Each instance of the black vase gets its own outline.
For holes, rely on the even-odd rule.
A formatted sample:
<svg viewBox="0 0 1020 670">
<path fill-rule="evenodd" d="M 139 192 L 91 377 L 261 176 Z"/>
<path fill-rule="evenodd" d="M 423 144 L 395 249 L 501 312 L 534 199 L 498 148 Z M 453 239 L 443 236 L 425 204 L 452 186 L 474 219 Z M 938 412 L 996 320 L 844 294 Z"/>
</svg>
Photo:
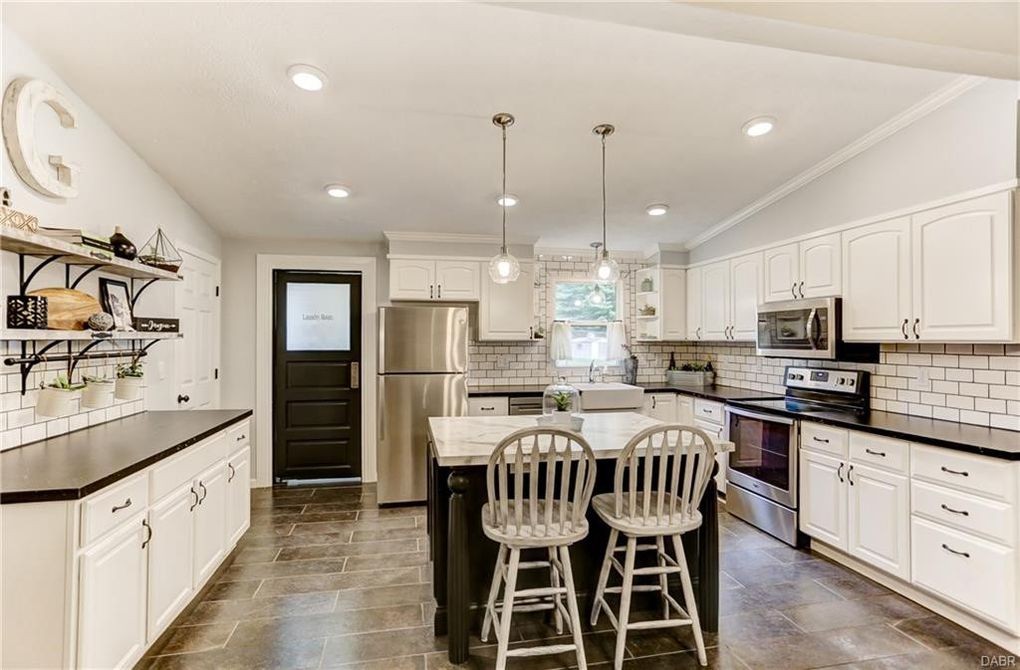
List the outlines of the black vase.
<svg viewBox="0 0 1020 670">
<path fill-rule="evenodd" d="M 110 241 L 113 253 L 118 257 L 127 260 L 134 260 L 137 254 L 137 250 L 134 244 L 121 232 L 121 228 L 119 226 L 115 228 L 115 233 L 110 237 Z"/>
</svg>

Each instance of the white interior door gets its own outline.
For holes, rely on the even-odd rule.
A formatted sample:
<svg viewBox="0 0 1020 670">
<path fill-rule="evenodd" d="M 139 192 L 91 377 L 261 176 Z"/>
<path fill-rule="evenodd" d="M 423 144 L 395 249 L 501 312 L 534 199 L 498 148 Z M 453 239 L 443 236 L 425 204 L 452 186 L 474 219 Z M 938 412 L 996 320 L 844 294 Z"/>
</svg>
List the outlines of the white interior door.
<svg viewBox="0 0 1020 670">
<path fill-rule="evenodd" d="M 179 409 L 211 409 L 219 405 L 218 378 L 219 354 L 219 302 L 218 291 L 220 275 L 220 266 L 217 260 L 182 251 L 183 261 L 180 273 L 183 278 L 178 287 L 178 313 L 183 337 L 177 342 L 176 361 L 176 387 L 174 395 Z"/>
</svg>

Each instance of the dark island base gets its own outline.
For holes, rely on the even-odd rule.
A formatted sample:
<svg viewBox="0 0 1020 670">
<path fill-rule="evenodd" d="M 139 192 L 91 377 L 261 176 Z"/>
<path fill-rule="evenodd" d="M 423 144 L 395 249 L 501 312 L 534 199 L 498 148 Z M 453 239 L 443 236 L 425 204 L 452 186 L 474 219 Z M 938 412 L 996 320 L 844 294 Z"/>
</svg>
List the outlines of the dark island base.
<svg viewBox="0 0 1020 670">
<path fill-rule="evenodd" d="M 481 510 L 487 499 L 485 466 L 441 467 L 429 459 L 428 532 L 430 540 L 430 557 L 433 563 L 433 589 L 437 605 L 434 621 L 436 635 L 448 635 L 449 661 L 459 664 L 468 660 L 468 639 L 471 631 L 479 631 L 499 546 L 484 535 L 481 525 Z M 717 493 L 713 477 L 699 508 L 706 521 L 698 531 L 683 536 L 684 547 L 691 573 L 699 615 L 704 631 L 715 632 L 718 628 L 718 600 L 719 586 Z M 609 529 L 589 507 L 588 516 L 590 531 L 586 539 L 570 547 L 573 572 L 583 624 L 587 628 L 597 578 L 608 540 Z M 594 494 L 613 492 L 613 461 L 599 462 Z M 661 608 L 661 599 L 654 593 L 634 593 L 632 604 L 634 611 Z M 520 574 L 519 587 L 547 585 L 548 575 L 543 571 L 525 571 Z M 682 602 L 679 578 L 674 574 L 669 582 L 670 592 Z"/>
</svg>

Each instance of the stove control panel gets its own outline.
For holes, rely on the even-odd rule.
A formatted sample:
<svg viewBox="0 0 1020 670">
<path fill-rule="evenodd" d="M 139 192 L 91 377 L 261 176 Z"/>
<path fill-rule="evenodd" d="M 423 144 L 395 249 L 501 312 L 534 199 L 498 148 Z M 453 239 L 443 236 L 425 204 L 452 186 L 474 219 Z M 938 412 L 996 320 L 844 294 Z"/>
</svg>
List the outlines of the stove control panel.
<svg viewBox="0 0 1020 670">
<path fill-rule="evenodd" d="M 785 379 L 786 388 L 853 394 L 864 393 L 860 390 L 864 387 L 863 378 L 864 372 L 860 371 L 797 367 L 791 366 L 786 368 Z"/>
</svg>

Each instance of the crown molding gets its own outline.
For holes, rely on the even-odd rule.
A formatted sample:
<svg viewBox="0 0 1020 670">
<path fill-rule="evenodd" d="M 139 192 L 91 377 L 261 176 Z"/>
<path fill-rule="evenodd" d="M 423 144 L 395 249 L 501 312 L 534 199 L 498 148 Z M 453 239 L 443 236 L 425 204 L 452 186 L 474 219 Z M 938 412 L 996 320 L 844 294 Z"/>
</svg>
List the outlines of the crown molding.
<svg viewBox="0 0 1020 670">
<path fill-rule="evenodd" d="M 486 244 L 490 243 L 501 244 L 501 236 L 490 235 L 455 233 L 398 231 L 384 231 L 383 234 L 387 241 L 418 242 L 463 243 L 479 243 Z"/>
<path fill-rule="evenodd" d="M 965 75 L 959 77 L 906 110 L 895 116 L 841 149 L 715 225 L 684 244 L 684 250 L 688 251 L 697 247 L 810 183 L 904 128 L 937 110 L 985 81 L 985 77 Z"/>
</svg>

